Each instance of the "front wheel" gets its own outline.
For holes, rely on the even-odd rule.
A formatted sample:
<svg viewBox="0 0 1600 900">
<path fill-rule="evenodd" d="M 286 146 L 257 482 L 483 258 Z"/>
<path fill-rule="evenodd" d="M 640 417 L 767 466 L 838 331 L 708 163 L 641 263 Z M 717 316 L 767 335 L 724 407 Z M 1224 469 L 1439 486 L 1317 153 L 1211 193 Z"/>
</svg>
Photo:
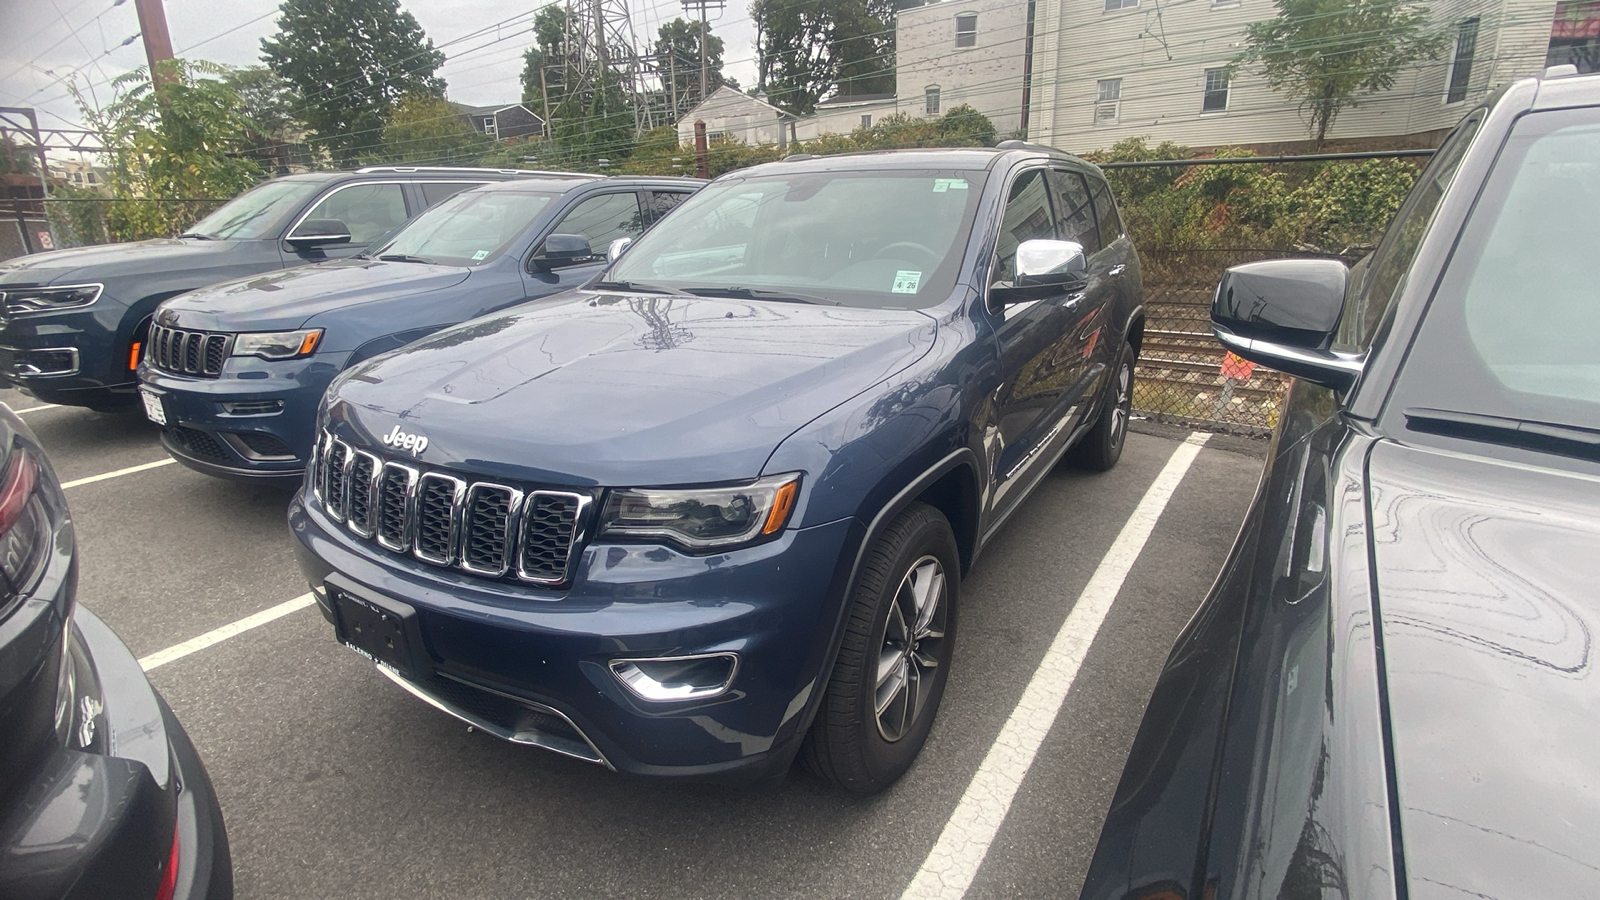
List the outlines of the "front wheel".
<svg viewBox="0 0 1600 900">
<path fill-rule="evenodd" d="M 1105 471 L 1114 467 L 1119 460 L 1126 437 L 1130 417 L 1135 363 L 1136 359 L 1132 346 L 1124 342 L 1117 364 L 1106 387 L 1106 396 L 1096 423 L 1069 451 L 1069 459 L 1074 465 L 1097 471 Z"/>
<path fill-rule="evenodd" d="M 856 793 L 871 794 L 888 787 L 909 768 L 928 736 L 944 690 L 953 649 L 960 576 L 955 538 L 947 519 L 935 508 L 918 502 L 899 515 L 872 547 L 852 596 L 844 637 L 819 711 L 802 749 L 802 762 L 816 774 Z"/>
</svg>

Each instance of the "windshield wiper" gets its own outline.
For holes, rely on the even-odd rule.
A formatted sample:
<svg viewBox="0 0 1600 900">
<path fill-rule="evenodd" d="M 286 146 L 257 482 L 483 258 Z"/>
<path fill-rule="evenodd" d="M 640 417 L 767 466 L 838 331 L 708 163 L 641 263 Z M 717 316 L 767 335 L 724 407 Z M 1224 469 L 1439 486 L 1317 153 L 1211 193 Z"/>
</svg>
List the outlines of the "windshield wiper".
<svg viewBox="0 0 1600 900">
<path fill-rule="evenodd" d="M 1558 423 L 1548 423 L 1490 415 L 1424 408 L 1407 408 L 1404 412 L 1408 428 L 1415 431 L 1506 446 L 1518 447 L 1581 459 L 1600 460 L 1600 430 Z"/>
<path fill-rule="evenodd" d="M 670 295 L 681 295 L 681 292 L 661 286 L 641 282 L 627 281 L 612 281 L 602 280 L 591 283 L 588 287 L 592 289 L 618 291 L 638 293 L 648 293 Z"/>
<path fill-rule="evenodd" d="M 428 258 L 424 257 L 405 254 L 384 254 L 377 257 L 378 260 L 426 264 L 433 265 L 434 261 Z"/>
<path fill-rule="evenodd" d="M 200 240 L 213 241 L 220 239 L 212 235 L 192 231 L 179 234 L 178 239 L 189 238 Z"/>
<path fill-rule="evenodd" d="M 702 297 L 774 301 L 839 306 L 845 305 L 835 300 L 800 293 L 756 289 L 740 286 L 730 286 L 724 287 L 709 286 L 684 288 L 684 292 Z"/>
</svg>

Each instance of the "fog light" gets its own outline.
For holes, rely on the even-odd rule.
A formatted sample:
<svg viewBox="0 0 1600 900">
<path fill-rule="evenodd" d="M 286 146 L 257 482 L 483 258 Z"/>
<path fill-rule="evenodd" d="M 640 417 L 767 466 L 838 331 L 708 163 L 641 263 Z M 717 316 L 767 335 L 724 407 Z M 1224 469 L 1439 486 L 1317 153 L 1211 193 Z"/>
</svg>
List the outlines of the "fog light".
<svg viewBox="0 0 1600 900">
<path fill-rule="evenodd" d="M 728 652 L 689 656 L 642 659 L 614 659 L 609 664 L 614 675 L 634 694 L 648 701 L 667 701 L 708 698 L 724 693 L 729 689 L 738 669 L 738 654 Z"/>
</svg>

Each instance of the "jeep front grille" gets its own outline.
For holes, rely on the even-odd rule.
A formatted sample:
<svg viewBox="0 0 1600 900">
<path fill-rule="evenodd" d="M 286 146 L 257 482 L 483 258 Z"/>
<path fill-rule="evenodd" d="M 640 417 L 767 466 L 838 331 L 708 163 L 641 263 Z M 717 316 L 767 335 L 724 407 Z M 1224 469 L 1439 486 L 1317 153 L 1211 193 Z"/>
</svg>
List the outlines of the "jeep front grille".
<svg viewBox="0 0 1600 900">
<path fill-rule="evenodd" d="M 233 336 L 229 334 L 178 329 L 152 324 L 146 339 L 145 355 L 154 367 L 171 373 L 212 378 L 219 377 L 229 352 Z"/>
<path fill-rule="evenodd" d="M 312 487 L 325 512 L 360 538 L 373 540 L 388 551 L 409 555 L 432 565 L 455 568 L 487 578 L 514 578 L 523 582 L 551 586 L 567 583 L 583 541 L 592 498 L 588 494 L 556 490 L 532 490 L 486 481 L 472 481 L 441 471 L 427 471 L 396 461 L 386 461 L 323 433 L 313 462 Z"/>
</svg>

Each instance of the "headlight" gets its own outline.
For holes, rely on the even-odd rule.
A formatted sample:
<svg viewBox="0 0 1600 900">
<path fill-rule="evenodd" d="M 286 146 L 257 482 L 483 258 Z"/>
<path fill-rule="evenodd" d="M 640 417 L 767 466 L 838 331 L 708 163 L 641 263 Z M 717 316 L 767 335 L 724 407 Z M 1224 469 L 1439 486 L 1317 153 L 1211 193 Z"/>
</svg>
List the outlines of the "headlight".
<svg viewBox="0 0 1600 900">
<path fill-rule="evenodd" d="M 324 329 L 316 328 L 288 332 L 266 333 L 241 333 L 235 337 L 232 356 L 256 356 L 271 360 L 291 359 L 310 355 L 315 351 Z"/>
<path fill-rule="evenodd" d="M 103 284 L 85 284 L 68 286 L 11 290 L 0 294 L 6 314 L 13 315 L 86 307 L 96 301 L 103 291 Z"/>
<path fill-rule="evenodd" d="M 612 489 L 605 504 L 600 530 L 602 535 L 664 539 L 692 550 L 726 547 L 750 542 L 778 533 L 785 526 L 795 505 L 800 477 L 798 473 L 767 477 L 748 485 L 689 489 Z"/>
</svg>

